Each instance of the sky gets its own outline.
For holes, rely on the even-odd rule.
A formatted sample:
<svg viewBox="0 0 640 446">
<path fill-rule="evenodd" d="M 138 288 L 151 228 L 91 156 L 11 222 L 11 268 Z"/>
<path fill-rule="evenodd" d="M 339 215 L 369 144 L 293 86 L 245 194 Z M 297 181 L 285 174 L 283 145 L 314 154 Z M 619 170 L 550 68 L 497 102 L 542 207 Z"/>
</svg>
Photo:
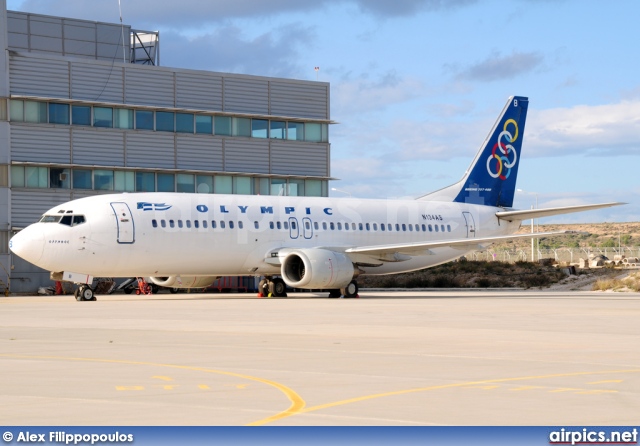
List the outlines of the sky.
<svg viewBox="0 0 640 446">
<path fill-rule="evenodd" d="M 529 106 L 514 208 L 547 207 L 617 201 L 628 202 L 626 206 L 541 219 L 539 223 L 614 222 L 640 221 L 640 31 L 640 3 L 635 0 L 602 1 L 596 0 L 183 0 L 174 2 L 146 0 L 7 0 L 7 9 L 114 23 L 122 22 L 140 30 L 160 31 L 161 66 L 330 82 L 331 119 L 338 123 L 330 127 L 331 165 L 331 195 L 370 198 L 416 197 L 460 180 L 510 95 L 529 97 Z"/>
</svg>

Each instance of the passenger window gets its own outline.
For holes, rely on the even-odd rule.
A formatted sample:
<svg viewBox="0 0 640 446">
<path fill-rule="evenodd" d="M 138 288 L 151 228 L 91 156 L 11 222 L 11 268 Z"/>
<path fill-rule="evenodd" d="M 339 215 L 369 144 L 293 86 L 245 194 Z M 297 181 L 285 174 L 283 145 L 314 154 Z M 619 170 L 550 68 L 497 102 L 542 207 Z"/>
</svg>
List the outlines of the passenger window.
<svg viewBox="0 0 640 446">
<path fill-rule="evenodd" d="M 216 229 L 217 225 L 215 220 L 214 220 L 212 221 L 211 222 L 211 227 L 212 229 Z"/>
<path fill-rule="evenodd" d="M 155 229 L 156 228 L 158 227 L 157 220 L 153 219 L 152 221 L 152 225 Z"/>
<path fill-rule="evenodd" d="M 340 222 L 337 223 L 337 228 L 338 230 L 342 230 L 342 223 Z"/>
<path fill-rule="evenodd" d="M 271 230 L 272 229 L 273 231 L 274 227 L 274 222 L 269 222 L 269 226 Z"/>
<path fill-rule="evenodd" d="M 238 222 L 238 227 L 239 229 L 243 229 L 243 222 L 241 221 Z"/>
<path fill-rule="evenodd" d="M 318 222 L 314 222 L 314 229 L 317 230 L 319 229 L 319 225 Z"/>
<path fill-rule="evenodd" d="M 444 232 L 445 232 L 445 226 L 443 225 L 441 225 L 441 231 Z"/>
<path fill-rule="evenodd" d="M 451 226 L 449 225 L 447 225 L 447 232 L 451 232 Z"/>
<path fill-rule="evenodd" d="M 424 224 L 422 224 L 422 231 L 425 232 L 426 232 L 426 225 Z"/>
<path fill-rule="evenodd" d="M 402 224 L 402 231 L 405 231 L 406 233 L 406 224 Z"/>
<path fill-rule="evenodd" d="M 408 228 L 411 233 L 413 230 L 413 226 L 412 224 L 408 224 Z"/>
<path fill-rule="evenodd" d="M 435 232 L 439 232 L 439 230 L 438 225 L 434 225 L 435 229 Z"/>
<path fill-rule="evenodd" d="M 396 223 L 395 226 L 396 231 L 400 232 L 398 231 L 400 231 L 400 225 Z"/>
<path fill-rule="evenodd" d="M 166 228 L 166 222 L 164 219 L 160 221 L 161 225 L 162 228 Z"/>
<path fill-rule="evenodd" d="M 371 230 L 370 229 L 370 224 L 368 223 L 367 222 L 365 226 L 367 231 Z"/>
<path fill-rule="evenodd" d="M 391 232 L 392 230 L 392 226 L 393 225 L 389 224 L 387 226 L 388 231 Z"/>
<path fill-rule="evenodd" d="M 385 229 L 385 224 L 380 224 L 380 227 L 381 231 L 385 231 L 386 227 Z"/>
<path fill-rule="evenodd" d="M 259 229 L 259 223 L 258 221 L 254 221 L 254 225 L 255 229 Z"/>
<path fill-rule="evenodd" d="M 230 229 L 234 229 L 234 222 L 232 221 L 229 222 L 229 227 Z"/>
<path fill-rule="evenodd" d="M 175 226 L 174 220 L 169 220 L 169 224 L 170 228 L 174 228 Z"/>
<path fill-rule="evenodd" d="M 292 221 L 291 224 L 291 228 L 294 230 L 298 229 L 297 228 L 296 222 L 294 221 Z"/>
<path fill-rule="evenodd" d="M 199 228 L 199 222 L 198 220 L 194 220 L 194 226 L 195 228 Z"/>
<path fill-rule="evenodd" d="M 363 225 L 364 224 L 360 223 L 358 225 L 359 230 L 362 231 L 363 229 Z"/>
<path fill-rule="evenodd" d="M 285 230 L 289 230 L 289 224 L 288 222 L 284 222 L 284 228 Z"/>
<path fill-rule="evenodd" d="M 327 223 L 325 222 L 322 223 L 323 230 L 327 230 Z"/>
<path fill-rule="evenodd" d="M 309 222 L 305 222 L 305 228 L 308 230 L 310 230 L 310 224 Z"/>
<path fill-rule="evenodd" d="M 282 228 L 281 222 L 277 221 L 279 222 L 276 222 L 276 226 L 278 230 L 281 230 Z"/>
<path fill-rule="evenodd" d="M 208 221 L 204 220 L 202 222 L 202 227 L 206 229 L 207 227 L 207 222 Z"/>
<path fill-rule="evenodd" d="M 220 227 L 221 229 L 225 229 L 225 221 L 220 221 Z"/>
<path fill-rule="evenodd" d="M 377 231 L 377 223 L 373 223 L 373 230 L 376 231 Z"/>
<path fill-rule="evenodd" d="M 182 220 L 178 220 L 178 228 L 183 228 L 183 222 Z"/>
<path fill-rule="evenodd" d="M 186 226 L 187 228 L 191 228 L 191 222 L 190 220 L 186 220 Z"/>
</svg>

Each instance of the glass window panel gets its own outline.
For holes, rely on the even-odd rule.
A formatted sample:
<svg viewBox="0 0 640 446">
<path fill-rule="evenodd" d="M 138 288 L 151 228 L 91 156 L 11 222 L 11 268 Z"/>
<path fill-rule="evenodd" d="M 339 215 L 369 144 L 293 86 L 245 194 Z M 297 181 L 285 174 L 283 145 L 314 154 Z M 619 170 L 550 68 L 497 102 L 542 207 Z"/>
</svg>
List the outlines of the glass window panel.
<svg viewBox="0 0 640 446">
<path fill-rule="evenodd" d="M 196 175 L 196 186 L 197 184 L 196 193 L 213 193 L 214 190 L 213 185 L 213 177 L 206 175 Z"/>
<path fill-rule="evenodd" d="M 321 124 L 321 132 L 322 130 L 321 142 L 328 142 L 328 124 Z"/>
<path fill-rule="evenodd" d="M 215 135 L 221 135 L 230 136 L 232 132 L 231 131 L 231 117 L 223 116 L 215 116 Z"/>
<path fill-rule="evenodd" d="M 72 173 L 73 177 L 73 189 L 93 189 L 92 180 L 92 171 L 87 169 L 73 169 Z"/>
<path fill-rule="evenodd" d="M 318 197 L 322 196 L 322 185 L 320 180 L 305 180 L 305 195 L 308 196 Z"/>
<path fill-rule="evenodd" d="M 0 98 L 0 121 L 7 121 L 8 113 L 8 105 L 7 107 L 8 99 L 6 98 Z"/>
<path fill-rule="evenodd" d="M 219 175 L 214 177 L 214 190 L 216 194 L 232 194 L 232 176 L 225 176 Z"/>
<path fill-rule="evenodd" d="M 154 130 L 154 120 L 153 111 L 143 110 L 136 110 L 135 115 L 136 129 Z"/>
<path fill-rule="evenodd" d="M 271 186 L 270 195 L 283 196 L 285 195 L 286 180 L 282 179 L 272 178 L 271 181 Z"/>
<path fill-rule="evenodd" d="M 48 176 L 48 169 L 43 167 L 32 167 L 28 166 L 25 167 L 26 187 L 37 188 L 47 188 L 49 183 Z"/>
<path fill-rule="evenodd" d="M 269 178 L 260 178 L 258 179 L 259 183 L 259 189 L 258 194 L 263 195 L 270 195 L 270 182 Z"/>
<path fill-rule="evenodd" d="M 304 196 L 305 194 L 305 180 L 293 180 L 293 179 L 288 181 L 288 191 L 287 195 L 292 196 Z"/>
<path fill-rule="evenodd" d="M 47 104 L 43 102 L 29 101 L 25 101 L 24 103 L 25 121 L 35 123 L 47 123 Z"/>
<path fill-rule="evenodd" d="M 124 191 L 129 192 L 134 191 L 135 187 L 135 176 L 134 172 L 130 171 L 114 171 L 114 190 L 120 191 Z"/>
<path fill-rule="evenodd" d="M 16 121 L 20 122 L 24 121 L 24 105 L 23 101 L 19 100 L 10 100 L 10 117 L 11 121 Z"/>
<path fill-rule="evenodd" d="M 195 192 L 195 176 L 190 174 L 177 174 L 176 178 L 177 180 L 177 192 L 184 192 L 191 193 Z"/>
<path fill-rule="evenodd" d="M 175 114 L 172 112 L 165 112 L 158 111 L 156 114 L 156 131 L 162 131 L 173 132 L 175 129 L 174 118 L 175 120 Z"/>
<path fill-rule="evenodd" d="M 175 180 L 174 174 L 164 173 L 157 173 L 157 192 L 175 192 Z"/>
<path fill-rule="evenodd" d="M 133 121 L 134 123 L 133 115 L 134 117 L 133 110 L 129 109 L 114 109 L 114 127 L 124 129 L 134 129 Z"/>
<path fill-rule="evenodd" d="M 251 119 L 247 118 L 235 118 L 235 116 L 232 120 L 232 136 L 238 136 L 251 137 Z"/>
<path fill-rule="evenodd" d="M 136 182 L 135 185 L 135 190 L 138 192 L 151 192 L 155 191 L 155 174 L 152 172 L 136 172 L 135 175 Z"/>
<path fill-rule="evenodd" d="M 269 120 L 253 119 L 251 121 L 251 136 L 255 138 L 268 138 L 268 132 Z"/>
<path fill-rule="evenodd" d="M 305 140 L 313 142 L 321 142 L 322 138 L 321 124 L 315 123 L 305 123 Z"/>
<path fill-rule="evenodd" d="M 233 193 L 237 194 L 246 195 L 252 195 L 252 177 L 233 177 Z"/>
<path fill-rule="evenodd" d="M 25 171 L 24 166 L 11 166 L 11 187 L 25 187 Z"/>
<path fill-rule="evenodd" d="M 304 140 L 304 123 L 292 122 L 287 123 L 288 128 L 287 132 L 287 136 L 289 140 L 296 140 L 300 141 Z"/>
<path fill-rule="evenodd" d="M 114 190 L 114 172 L 110 170 L 94 170 L 94 190 Z"/>
<path fill-rule="evenodd" d="M 213 134 L 213 121 L 212 116 L 204 116 L 196 115 L 195 120 L 196 133 L 203 134 Z"/>
<path fill-rule="evenodd" d="M 282 121 L 270 121 L 270 138 L 275 139 L 286 139 L 286 122 Z"/>
<path fill-rule="evenodd" d="M 91 126 L 91 107 L 87 106 L 73 105 L 72 108 L 72 119 L 71 123 L 74 125 L 87 126 Z"/>
<path fill-rule="evenodd" d="M 50 188 L 57 188 L 66 189 L 70 188 L 70 170 L 61 168 L 50 168 L 49 171 L 50 175 L 49 176 L 50 180 L 49 185 Z"/>
<path fill-rule="evenodd" d="M 194 115 L 185 113 L 176 113 L 176 131 L 182 133 L 194 133 Z"/>
<path fill-rule="evenodd" d="M 54 124 L 58 124 L 69 125 L 70 121 L 70 115 L 69 117 L 70 108 L 71 107 L 67 104 L 48 103 L 49 123 Z"/>
<path fill-rule="evenodd" d="M 94 116 L 93 120 L 94 124 L 94 128 L 95 127 L 113 128 L 113 109 L 105 107 L 94 107 Z"/>
</svg>

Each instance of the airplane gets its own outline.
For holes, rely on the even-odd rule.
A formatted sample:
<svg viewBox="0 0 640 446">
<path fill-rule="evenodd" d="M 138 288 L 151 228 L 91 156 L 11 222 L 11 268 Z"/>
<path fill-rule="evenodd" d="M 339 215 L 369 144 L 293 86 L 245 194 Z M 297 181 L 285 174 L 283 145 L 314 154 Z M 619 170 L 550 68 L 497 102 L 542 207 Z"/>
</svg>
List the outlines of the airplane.
<svg viewBox="0 0 640 446">
<path fill-rule="evenodd" d="M 512 96 L 507 101 L 499 117 L 461 180 L 452 185 L 418 198 L 405 200 L 282 196 L 168 193 L 130 193 L 99 195 L 66 202 L 45 212 L 39 221 L 18 232 L 10 241 L 10 251 L 41 268 L 51 271 L 52 280 L 75 282 L 80 285 L 74 294 L 78 301 L 96 300 L 92 283 L 94 277 L 146 277 L 155 285 L 173 288 L 200 288 L 209 286 L 220 276 L 263 276 L 258 291 L 269 296 L 286 296 L 286 287 L 329 291 L 329 297 L 358 297 L 357 277 L 362 274 L 394 274 L 427 268 L 457 259 L 470 252 L 484 249 L 492 243 L 521 238 L 546 237 L 568 233 L 564 231 L 514 235 L 523 220 L 573 212 L 584 211 L 625 204 L 618 202 L 527 210 L 512 210 L 528 105 L 528 97 Z"/>
</svg>

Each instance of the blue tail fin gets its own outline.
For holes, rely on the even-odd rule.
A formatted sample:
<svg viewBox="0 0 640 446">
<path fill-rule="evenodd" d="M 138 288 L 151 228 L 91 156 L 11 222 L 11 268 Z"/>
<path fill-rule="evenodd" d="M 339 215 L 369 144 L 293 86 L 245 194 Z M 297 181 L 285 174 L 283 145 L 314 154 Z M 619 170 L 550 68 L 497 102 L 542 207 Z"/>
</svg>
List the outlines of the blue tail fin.
<svg viewBox="0 0 640 446">
<path fill-rule="evenodd" d="M 426 200 L 450 201 L 508 208 L 512 207 L 516 185 L 516 180 L 521 151 L 529 98 L 514 96 L 509 99 L 496 123 L 461 181 L 453 185 L 420 198 Z"/>
</svg>

